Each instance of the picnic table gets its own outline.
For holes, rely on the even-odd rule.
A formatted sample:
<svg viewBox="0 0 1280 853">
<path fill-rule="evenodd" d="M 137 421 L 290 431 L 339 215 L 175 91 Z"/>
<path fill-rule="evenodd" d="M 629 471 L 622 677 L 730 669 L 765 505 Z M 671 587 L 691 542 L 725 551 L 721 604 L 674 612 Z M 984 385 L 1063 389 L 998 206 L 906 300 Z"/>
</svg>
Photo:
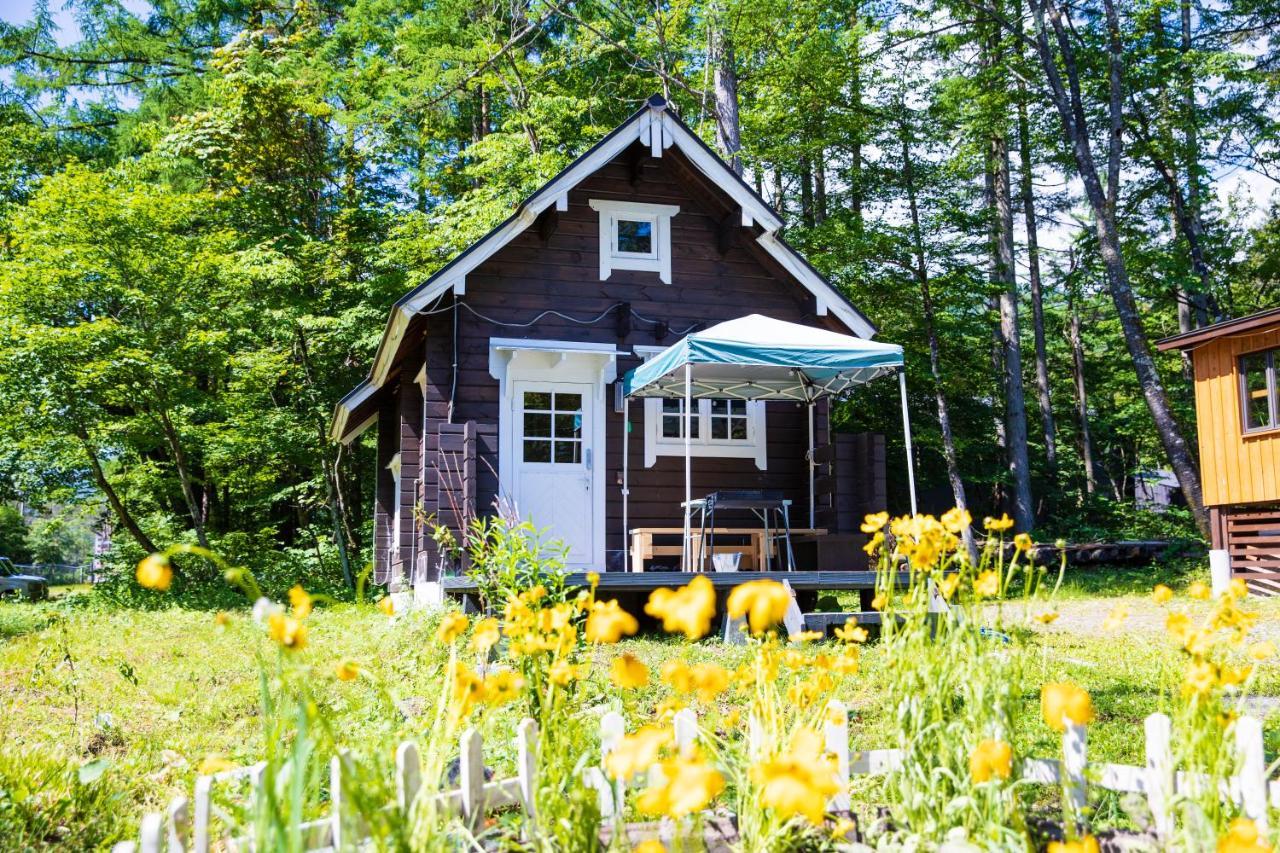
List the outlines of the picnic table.
<svg viewBox="0 0 1280 853">
<path fill-rule="evenodd" d="M 742 555 L 740 569 L 744 571 L 758 571 L 767 566 L 778 551 L 778 535 L 766 537 L 764 529 L 755 527 L 721 527 L 704 530 L 699 528 L 691 529 L 691 552 L 700 555 L 693 568 L 701 572 L 712 554 L 738 553 Z M 632 572 L 644 572 L 648 563 L 657 557 L 683 557 L 681 540 L 684 532 L 682 527 L 643 527 L 630 530 L 631 545 L 630 560 Z M 826 528 L 804 528 L 790 531 L 798 536 L 821 536 L 827 533 Z M 719 539 L 714 545 L 709 541 L 704 545 L 703 539 L 704 533 Z M 746 541 L 737 543 L 725 541 L 739 538 Z M 660 541 L 668 538 L 676 538 L 674 543 Z"/>
</svg>

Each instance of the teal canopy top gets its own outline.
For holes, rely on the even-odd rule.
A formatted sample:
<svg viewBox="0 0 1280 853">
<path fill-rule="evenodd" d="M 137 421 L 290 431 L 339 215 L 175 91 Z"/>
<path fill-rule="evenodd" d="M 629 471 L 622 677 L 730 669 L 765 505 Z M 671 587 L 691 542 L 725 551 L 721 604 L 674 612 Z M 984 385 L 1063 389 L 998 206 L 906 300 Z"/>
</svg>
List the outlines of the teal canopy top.
<svg viewBox="0 0 1280 853">
<path fill-rule="evenodd" d="M 622 377 L 624 396 L 682 398 L 686 395 L 684 366 L 690 366 L 691 396 L 755 400 L 786 400 L 810 402 L 825 395 L 838 396 L 856 386 L 898 371 L 903 365 L 902 347 L 752 314 L 690 334 Z"/>
</svg>

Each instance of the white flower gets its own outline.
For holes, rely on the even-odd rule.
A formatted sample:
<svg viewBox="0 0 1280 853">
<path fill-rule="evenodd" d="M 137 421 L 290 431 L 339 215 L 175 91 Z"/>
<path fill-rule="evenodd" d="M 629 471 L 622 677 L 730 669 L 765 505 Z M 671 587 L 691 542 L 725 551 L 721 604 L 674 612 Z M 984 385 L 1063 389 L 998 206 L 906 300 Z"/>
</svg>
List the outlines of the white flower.
<svg viewBox="0 0 1280 853">
<path fill-rule="evenodd" d="M 264 596 L 257 599 L 254 604 L 252 611 L 252 616 L 255 622 L 259 624 L 265 624 L 272 614 L 283 613 L 283 607 Z"/>
</svg>

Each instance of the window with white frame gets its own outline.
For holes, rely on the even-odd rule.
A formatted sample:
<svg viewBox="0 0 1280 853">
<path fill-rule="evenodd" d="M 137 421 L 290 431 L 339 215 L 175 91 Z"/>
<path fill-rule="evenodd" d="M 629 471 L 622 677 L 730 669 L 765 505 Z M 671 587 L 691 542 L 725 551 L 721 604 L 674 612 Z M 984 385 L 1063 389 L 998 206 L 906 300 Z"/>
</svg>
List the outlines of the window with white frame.
<svg viewBox="0 0 1280 853">
<path fill-rule="evenodd" d="M 690 452 L 692 456 L 741 458 L 754 459 L 758 468 L 764 470 L 767 465 L 765 426 L 765 406 L 764 402 L 717 398 L 692 400 L 692 415 L 689 419 L 690 431 Z M 645 466 L 651 467 L 659 456 L 683 456 L 685 452 L 684 431 L 685 427 L 684 400 L 677 398 L 646 398 L 645 403 Z"/>
<path fill-rule="evenodd" d="M 589 205 L 599 213 L 600 279 L 607 280 L 615 269 L 625 269 L 657 272 L 664 283 L 671 283 L 671 218 L 679 212 L 679 206 L 595 199 L 589 199 Z"/>
<path fill-rule="evenodd" d="M 766 404 L 762 401 L 747 401 L 732 399 L 693 399 L 693 410 L 690 419 L 690 451 L 693 456 L 753 459 L 759 471 L 767 469 Z M 683 456 L 685 451 L 684 438 L 684 401 L 680 398 L 645 398 L 644 403 L 645 445 L 645 467 L 652 467 L 659 456 Z M 662 351 L 662 347 L 635 347 L 636 354 L 646 359 Z"/>
</svg>

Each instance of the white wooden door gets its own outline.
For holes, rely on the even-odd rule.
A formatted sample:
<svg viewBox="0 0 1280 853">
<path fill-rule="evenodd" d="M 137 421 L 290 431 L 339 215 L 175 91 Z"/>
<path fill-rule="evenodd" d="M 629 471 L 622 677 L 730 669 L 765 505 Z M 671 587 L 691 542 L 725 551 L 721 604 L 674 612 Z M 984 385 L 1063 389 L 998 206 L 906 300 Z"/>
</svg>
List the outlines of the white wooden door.
<svg viewBox="0 0 1280 853">
<path fill-rule="evenodd" d="M 594 447 L 595 419 L 603 415 L 596 410 L 599 404 L 592 385 L 566 382 L 520 381 L 515 383 L 512 404 L 514 475 L 513 492 L 519 514 L 539 528 L 545 528 L 549 537 L 562 540 L 568 547 L 567 562 L 574 566 L 592 566 L 595 528 L 602 521 L 595 518 L 593 464 L 604 450 Z"/>
</svg>

